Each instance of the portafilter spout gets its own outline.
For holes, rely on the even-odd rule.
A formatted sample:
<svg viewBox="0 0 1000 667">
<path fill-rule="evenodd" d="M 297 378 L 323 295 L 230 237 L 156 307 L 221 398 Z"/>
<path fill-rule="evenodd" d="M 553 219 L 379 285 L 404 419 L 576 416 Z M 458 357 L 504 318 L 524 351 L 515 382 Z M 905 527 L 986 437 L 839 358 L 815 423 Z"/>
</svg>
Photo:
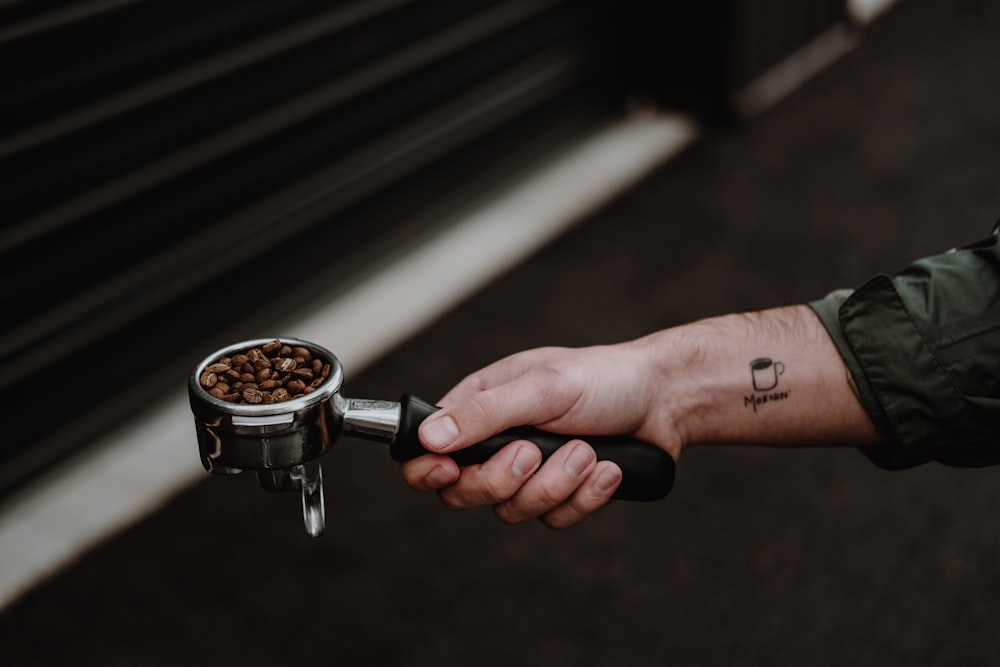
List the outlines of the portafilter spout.
<svg viewBox="0 0 1000 667">
<path fill-rule="evenodd" d="M 426 453 L 416 435 L 421 422 L 439 408 L 410 395 L 403 395 L 399 401 L 356 399 L 342 397 L 343 370 L 337 357 L 321 345 L 294 338 L 244 340 L 211 353 L 196 366 L 189 379 L 188 387 L 201 459 L 205 469 L 214 474 L 233 475 L 250 469 L 256 473 L 261 487 L 273 492 L 301 491 L 305 529 L 314 538 L 324 533 L 325 513 L 320 457 L 332 448 L 340 434 L 388 443 L 392 459 L 403 462 Z M 614 497 L 629 500 L 655 500 L 666 496 L 672 487 L 675 468 L 673 459 L 661 448 L 626 437 L 583 437 L 594 448 L 599 459 L 614 460 L 623 470 L 623 479 Z M 462 466 L 485 461 L 506 444 L 519 439 L 531 440 L 546 458 L 569 440 L 579 436 L 548 433 L 533 427 L 517 427 L 450 455 Z M 260 390 L 268 384 L 256 382 L 263 368 L 275 368 L 271 378 L 294 373 L 306 357 L 322 360 L 324 371 L 304 392 L 290 398 Z M 306 350 L 299 358 L 278 355 L 266 360 L 260 355 L 233 368 L 246 352 L 265 348 L 276 349 L 275 344 L 286 350 Z M 230 393 L 210 390 L 221 380 L 211 377 L 217 370 L 234 383 L 223 383 Z M 241 402 L 243 396 L 255 402 Z"/>
</svg>

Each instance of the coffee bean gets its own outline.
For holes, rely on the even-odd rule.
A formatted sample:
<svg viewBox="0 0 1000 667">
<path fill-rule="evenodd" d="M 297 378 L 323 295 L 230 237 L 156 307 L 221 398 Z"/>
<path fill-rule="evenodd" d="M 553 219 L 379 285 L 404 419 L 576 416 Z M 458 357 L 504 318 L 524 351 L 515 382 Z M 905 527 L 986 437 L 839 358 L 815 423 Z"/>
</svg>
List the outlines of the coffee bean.
<svg viewBox="0 0 1000 667">
<path fill-rule="evenodd" d="M 223 356 L 206 366 L 199 378 L 199 382 L 206 391 L 215 398 L 234 403 L 259 404 L 269 404 L 287 401 L 313 392 L 328 379 L 332 371 L 331 364 L 313 354 L 309 349 L 302 346 L 292 347 L 276 339 L 255 348 L 244 350 L 231 356 Z"/>
<path fill-rule="evenodd" d="M 242 397 L 245 402 L 251 404 L 260 404 L 263 400 L 263 396 L 261 391 L 255 387 L 252 388 L 248 387 L 243 390 Z"/>
</svg>

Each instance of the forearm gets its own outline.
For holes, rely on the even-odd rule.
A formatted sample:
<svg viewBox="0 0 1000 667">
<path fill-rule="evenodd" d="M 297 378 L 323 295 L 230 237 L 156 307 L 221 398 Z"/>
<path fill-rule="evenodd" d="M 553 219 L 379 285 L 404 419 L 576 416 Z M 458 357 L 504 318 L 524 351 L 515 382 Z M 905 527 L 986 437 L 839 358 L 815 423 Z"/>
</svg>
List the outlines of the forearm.
<svg viewBox="0 0 1000 667">
<path fill-rule="evenodd" d="M 719 317 L 656 333 L 633 342 L 654 365 L 655 389 L 647 421 L 639 434 L 662 444 L 676 457 L 684 447 L 700 444 L 833 445 L 857 446 L 879 442 L 879 435 L 851 387 L 843 361 L 815 313 L 804 305 Z"/>
</svg>

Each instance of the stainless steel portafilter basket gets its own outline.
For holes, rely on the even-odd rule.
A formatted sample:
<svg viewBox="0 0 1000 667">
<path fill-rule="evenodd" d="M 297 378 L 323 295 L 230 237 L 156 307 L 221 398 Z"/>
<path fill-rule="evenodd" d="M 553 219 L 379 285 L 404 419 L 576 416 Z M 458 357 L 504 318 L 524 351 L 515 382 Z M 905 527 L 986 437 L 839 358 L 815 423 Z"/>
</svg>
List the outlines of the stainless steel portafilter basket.
<svg viewBox="0 0 1000 667">
<path fill-rule="evenodd" d="M 214 474 L 231 475 L 254 470 L 262 487 L 274 492 L 301 492 L 305 529 L 313 537 L 321 535 L 326 525 L 320 457 L 331 449 L 341 434 L 387 443 L 393 460 L 405 461 L 427 453 L 420 444 L 416 433 L 420 423 L 438 407 L 406 394 L 398 401 L 353 399 L 342 396 L 343 368 L 334 353 L 312 342 L 291 338 L 279 338 L 280 342 L 291 347 L 302 347 L 331 366 L 328 378 L 311 392 L 283 402 L 250 404 L 232 403 L 213 396 L 199 383 L 203 372 L 217 360 L 263 346 L 276 339 L 266 338 L 239 342 L 211 353 L 196 366 L 189 379 L 188 387 L 201 459 L 205 469 Z M 659 447 L 624 437 L 582 436 L 596 451 L 599 459 L 614 460 L 625 473 L 614 497 L 629 500 L 655 500 L 668 495 L 674 480 L 674 460 Z M 462 466 L 482 462 L 513 440 L 526 439 L 538 445 L 545 459 L 569 440 L 581 436 L 550 433 L 528 426 L 510 429 L 480 443 L 449 455 Z"/>
</svg>

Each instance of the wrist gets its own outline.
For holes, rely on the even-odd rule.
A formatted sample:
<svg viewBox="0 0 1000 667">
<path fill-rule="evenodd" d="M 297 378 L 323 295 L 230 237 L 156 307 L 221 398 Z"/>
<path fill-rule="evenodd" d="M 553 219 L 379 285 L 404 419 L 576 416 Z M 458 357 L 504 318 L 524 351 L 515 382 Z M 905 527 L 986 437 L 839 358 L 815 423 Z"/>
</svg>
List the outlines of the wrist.
<svg viewBox="0 0 1000 667">
<path fill-rule="evenodd" d="M 661 332 L 640 341 L 654 361 L 655 386 L 650 425 L 659 441 L 665 439 L 662 430 L 671 429 L 677 456 L 685 447 L 701 444 L 857 444 L 871 441 L 873 426 L 847 383 L 845 366 L 820 321 L 807 306 L 794 306 L 757 312 L 711 318 Z"/>
</svg>

